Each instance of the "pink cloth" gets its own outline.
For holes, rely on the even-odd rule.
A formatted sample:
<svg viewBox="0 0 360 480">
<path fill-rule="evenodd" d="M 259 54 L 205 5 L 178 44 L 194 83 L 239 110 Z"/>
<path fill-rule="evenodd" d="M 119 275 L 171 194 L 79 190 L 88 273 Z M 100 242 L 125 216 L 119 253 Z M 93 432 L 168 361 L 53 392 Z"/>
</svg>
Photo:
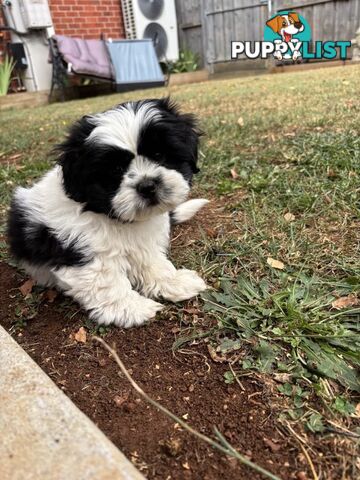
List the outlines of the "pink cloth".
<svg viewBox="0 0 360 480">
<path fill-rule="evenodd" d="M 78 38 L 74 38 L 61 35 L 54 35 L 59 51 L 66 63 L 71 63 L 72 71 L 77 74 L 83 74 L 108 79 L 114 79 L 114 74 L 111 62 L 104 41 L 100 40 L 86 40 Z"/>
</svg>

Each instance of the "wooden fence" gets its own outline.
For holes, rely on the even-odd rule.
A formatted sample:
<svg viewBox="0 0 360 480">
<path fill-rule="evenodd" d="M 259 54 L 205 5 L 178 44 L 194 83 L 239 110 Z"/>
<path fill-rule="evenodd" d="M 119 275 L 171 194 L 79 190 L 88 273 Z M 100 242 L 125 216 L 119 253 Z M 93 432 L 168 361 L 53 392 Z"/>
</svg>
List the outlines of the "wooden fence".
<svg viewBox="0 0 360 480">
<path fill-rule="evenodd" d="M 356 30 L 360 27 L 360 0 L 211 0 L 176 0 L 179 30 L 180 48 L 188 48 L 200 55 L 202 66 L 207 66 L 212 73 L 227 68 L 265 68 L 265 62 L 260 60 L 241 60 L 237 62 L 231 61 L 230 54 L 231 40 L 246 41 L 263 40 L 264 29 L 267 18 L 280 10 L 291 9 L 301 14 L 309 23 L 312 30 L 312 40 L 350 40 L 354 38 Z"/>
</svg>

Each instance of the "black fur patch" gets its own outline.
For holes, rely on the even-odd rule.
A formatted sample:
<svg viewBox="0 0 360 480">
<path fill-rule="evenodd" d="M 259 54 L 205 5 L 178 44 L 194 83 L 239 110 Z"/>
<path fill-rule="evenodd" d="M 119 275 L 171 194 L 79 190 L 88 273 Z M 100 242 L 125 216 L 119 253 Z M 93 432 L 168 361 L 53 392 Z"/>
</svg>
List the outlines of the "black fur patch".
<svg viewBox="0 0 360 480">
<path fill-rule="evenodd" d="M 200 172 L 197 167 L 198 147 L 199 137 L 202 133 L 197 127 L 195 119 L 192 115 L 179 113 L 178 109 L 175 103 L 171 102 L 169 98 L 155 99 L 145 101 L 154 104 L 161 114 L 161 119 L 144 126 L 140 136 L 138 148 L 138 153 L 146 157 L 167 168 L 176 170 L 183 175 L 186 180 L 191 183 L 194 173 Z"/>
<path fill-rule="evenodd" d="M 123 176 L 134 156 L 131 152 L 110 146 L 93 144 L 89 145 L 85 141 L 95 127 L 91 121 L 91 117 L 85 116 L 72 127 L 66 140 L 55 148 L 59 155 L 59 163 L 62 167 L 65 193 L 76 202 L 85 203 L 84 210 L 90 210 L 97 213 L 102 213 L 111 216 L 111 200 L 119 187 Z"/>
<path fill-rule="evenodd" d="M 169 214 L 169 216 L 170 226 L 178 225 L 177 224 L 175 216 L 175 212 L 174 211 L 170 211 Z"/>
<path fill-rule="evenodd" d="M 46 265 L 59 268 L 65 266 L 81 266 L 92 260 L 87 257 L 76 247 L 75 241 L 65 248 L 46 225 L 38 223 L 31 222 L 31 218 L 28 218 L 22 209 L 17 204 L 13 199 L 10 209 L 7 233 L 12 255 L 19 260 L 26 261 L 34 265 Z"/>
</svg>

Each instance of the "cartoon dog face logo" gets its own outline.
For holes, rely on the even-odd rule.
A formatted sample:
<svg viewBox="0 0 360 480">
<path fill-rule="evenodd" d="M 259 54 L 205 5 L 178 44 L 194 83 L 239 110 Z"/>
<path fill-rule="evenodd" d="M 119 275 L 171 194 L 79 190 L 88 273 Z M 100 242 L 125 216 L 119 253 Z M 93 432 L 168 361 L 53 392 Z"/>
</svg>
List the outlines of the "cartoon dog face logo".
<svg viewBox="0 0 360 480">
<path fill-rule="evenodd" d="M 282 41 L 287 43 L 292 42 L 297 42 L 297 39 L 293 39 L 293 35 L 295 35 L 303 31 L 305 27 L 301 21 L 298 14 L 293 12 L 286 14 L 280 14 L 267 21 L 266 25 L 272 29 L 274 33 L 276 33 L 281 36 Z M 279 61 L 283 58 L 288 58 L 288 55 L 282 56 L 280 52 L 276 52 L 275 56 Z M 293 53 L 292 59 L 294 60 L 298 59 L 301 55 L 299 51 Z M 275 42 L 280 42 L 280 40 L 275 40 Z"/>
<path fill-rule="evenodd" d="M 292 40 L 292 36 L 304 30 L 304 26 L 300 20 L 298 13 L 290 13 L 285 15 L 278 15 L 265 23 L 273 30 L 273 31 L 281 36 L 283 41 L 288 42 Z"/>
</svg>

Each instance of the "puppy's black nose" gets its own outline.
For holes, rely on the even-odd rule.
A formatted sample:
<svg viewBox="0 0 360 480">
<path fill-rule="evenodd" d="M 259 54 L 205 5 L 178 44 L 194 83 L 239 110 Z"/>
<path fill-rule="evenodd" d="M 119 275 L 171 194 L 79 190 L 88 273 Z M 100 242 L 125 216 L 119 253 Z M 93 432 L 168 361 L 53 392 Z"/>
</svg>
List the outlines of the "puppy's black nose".
<svg viewBox="0 0 360 480">
<path fill-rule="evenodd" d="M 152 179 L 145 179 L 143 180 L 137 184 L 136 189 L 139 194 L 143 197 L 149 199 L 154 197 L 156 193 L 157 188 L 157 184 L 156 180 Z"/>
<path fill-rule="evenodd" d="M 302 23 L 300 22 L 295 22 L 294 25 L 297 29 L 300 29 L 302 27 Z"/>
</svg>

